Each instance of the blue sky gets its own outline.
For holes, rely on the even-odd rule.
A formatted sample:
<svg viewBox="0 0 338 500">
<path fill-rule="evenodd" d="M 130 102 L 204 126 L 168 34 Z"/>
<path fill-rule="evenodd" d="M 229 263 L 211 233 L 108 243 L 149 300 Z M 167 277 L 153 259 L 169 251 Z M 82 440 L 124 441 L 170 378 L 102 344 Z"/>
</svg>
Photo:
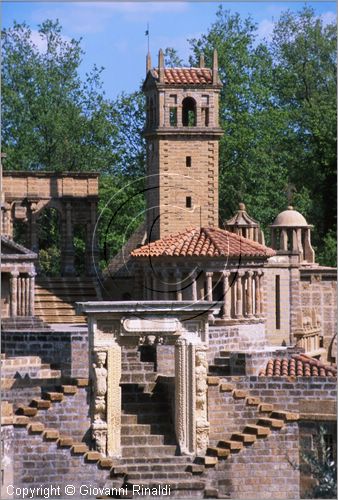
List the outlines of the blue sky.
<svg viewBox="0 0 338 500">
<path fill-rule="evenodd" d="M 145 71 L 145 57 L 147 49 L 147 41 L 145 34 L 147 23 L 150 23 L 150 47 L 154 63 L 159 48 L 170 46 L 176 48 L 183 59 L 187 61 L 189 54 L 189 46 L 187 39 L 197 37 L 201 34 L 205 33 L 215 18 L 215 14 L 220 3 L 233 12 L 238 12 L 244 17 L 250 14 L 258 24 L 261 38 L 270 35 L 273 24 L 284 9 L 298 10 L 306 4 L 313 7 L 318 16 L 322 16 L 323 22 L 331 22 L 336 16 L 336 2 L 275 2 L 195 2 L 141 2 L 19 2 L 2 2 L 2 27 L 9 27 L 15 19 L 18 22 L 26 21 L 32 28 L 34 41 L 43 48 L 37 33 L 38 24 L 47 18 L 60 20 L 65 38 L 82 38 L 82 47 L 85 52 L 80 72 L 84 75 L 94 64 L 106 67 L 103 75 L 104 89 L 109 97 L 114 97 L 123 91 L 130 92 L 138 88 Z"/>
</svg>

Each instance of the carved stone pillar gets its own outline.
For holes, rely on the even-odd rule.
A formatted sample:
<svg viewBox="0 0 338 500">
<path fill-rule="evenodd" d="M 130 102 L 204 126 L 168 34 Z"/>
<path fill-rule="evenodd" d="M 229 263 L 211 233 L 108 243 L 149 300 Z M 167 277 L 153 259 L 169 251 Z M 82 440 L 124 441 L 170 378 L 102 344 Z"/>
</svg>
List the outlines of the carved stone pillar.
<svg viewBox="0 0 338 500">
<path fill-rule="evenodd" d="M 17 316 L 18 312 L 17 292 L 18 280 L 19 272 L 17 271 L 13 271 L 11 272 L 10 285 L 10 316 L 13 317 Z"/>
<path fill-rule="evenodd" d="M 29 276 L 28 281 L 29 279 L 29 289 L 28 308 L 28 315 L 30 316 L 34 316 L 35 312 L 35 279 L 36 273 L 34 272 L 30 272 L 28 276 Z"/>
<path fill-rule="evenodd" d="M 223 312 L 222 319 L 229 319 L 231 316 L 231 291 L 229 287 L 229 271 L 224 271 L 223 274 L 223 278 L 222 282 L 223 286 Z"/>
<path fill-rule="evenodd" d="M 195 364 L 195 345 L 187 343 L 187 339 L 180 338 L 176 341 L 175 348 L 175 429 L 176 437 L 180 450 L 181 454 L 186 455 L 193 454 L 195 450 L 196 423 L 195 418 L 196 396 L 196 383 L 194 374 Z"/>
<path fill-rule="evenodd" d="M 21 305 L 22 303 L 22 291 L 21 282 L 21 278 L 22 277 L 18 276 L 17 281 L 17 315 L 20 316 L 22 315 Z"/>
<path fill-rule="evenodd" d="M 178 301 L 182 301 L 182 275 L 180 270 L 179 269 L 175 269 L 176 290 L 176 300 Z"/>
<path fill-rule="evenodd" d="M 207 284 L 207 301 L 213 302 L 211 301 L 213 300 L 212 293 L 212 282 L 213 272 L 206 272 Z"/>
<path fill-rule="evenodd" d="M 208 389 L 207 380 L 208 371 L 207 352 L 207 347 L 201 344 L 196 345 L 195 368 L 196 390 L 196 455 L 205 455 L 209 442 L 209 427 L 207 407 L 207 393 Z"/>
<path fill-rule="evenodd" d="M 243 289 L 242 281 L 243 273 L 242 271 L 238 271 L 237 275 L 236 286 L 236 317 L 238 318 L 242 318 L 243 316 L 243 294 L 242 287 Z"/>
<path fill-rule="evenodd" d="M 119 457 L 121 454 L 121 414 L 122 410 L 121 405 L 121 389 L 120 385 L 121 371 L 121 347 L 116 343 L 108 348 L 108 383 L 107 406 L 107 424 L 108 428 L 107 451 L 108 456 L 113 457 Z"/>
<path fill-rule="evenodd" d="M 247 277 L 247 296 L 246 311 L 247 317 L 252 317 L 253 315 L 253 298 L 252 294 L 253 282 L 252 278 L 253 276 L 253 271 L 247 271 L 246 275 Z"/>
</svg>

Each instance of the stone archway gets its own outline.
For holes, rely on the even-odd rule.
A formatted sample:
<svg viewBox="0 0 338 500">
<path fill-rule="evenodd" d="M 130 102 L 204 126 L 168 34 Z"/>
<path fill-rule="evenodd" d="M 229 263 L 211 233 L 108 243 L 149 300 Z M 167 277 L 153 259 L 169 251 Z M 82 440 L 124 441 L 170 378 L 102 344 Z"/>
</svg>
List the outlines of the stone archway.
<svg viewBox="0 0 338 500">
<path fill-rule="evenodd" d="M 90 302 L 77 304 L 77 312 L 86 314 L 88 318 L 89 340 L 89 359 L 91 378 L 93 389 L 91 405 L 91 428 L 97 451 L 110 457 L 121 457 L 121 346 L 137 345 L 142 337 L 148 336 L 159 338 L 170 345 L 175 345 L 175 432 L 181 455 L 204 455 L 208 444 L 209 426 L 207 412 L 207 377 L 208 317 L 210 310 L 210 303 L 197 304 L 189 301 L 180 303 L 174 302 Z"/>
</svg>

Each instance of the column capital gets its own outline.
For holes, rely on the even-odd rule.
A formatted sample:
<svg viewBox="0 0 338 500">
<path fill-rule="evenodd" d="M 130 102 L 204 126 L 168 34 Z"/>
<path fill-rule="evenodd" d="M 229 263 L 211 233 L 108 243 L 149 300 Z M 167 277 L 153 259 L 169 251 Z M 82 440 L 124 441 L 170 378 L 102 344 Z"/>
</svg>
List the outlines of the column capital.
<svg viewBox="0 0 338 500">
<path fill-rule="evenodd" d="M 254 273 L 254 271 L 252 270 L 247 270 L 246 273 L 249 277 L 252 277 Z"/>
<path fill-rule="evenodd" d="M 228 277 L 230 276 L 230 272 L 229 270 L 226 270 L 222 271 L 223 278 L 224 277 Z"/>
<path fill-rule="evenodd" d="M 35 278 L 37 274 L 35 271 L 30 271 L 29 273 L 28 271 L 28 276 L 31 278 Z"/>
<path fill-rule="evenodd" d="M 212 278 L 214 273 L 215 272 L 210 271 L 206 271 L 208 272 L 205 272 L 207 278 Z"/>
<path fill-rule="evenodd" d="M 17 278 L 19 276 L 20 272 L 16 270 L 13 270 L 10 272 L 11 278 Z"/>
</svg>

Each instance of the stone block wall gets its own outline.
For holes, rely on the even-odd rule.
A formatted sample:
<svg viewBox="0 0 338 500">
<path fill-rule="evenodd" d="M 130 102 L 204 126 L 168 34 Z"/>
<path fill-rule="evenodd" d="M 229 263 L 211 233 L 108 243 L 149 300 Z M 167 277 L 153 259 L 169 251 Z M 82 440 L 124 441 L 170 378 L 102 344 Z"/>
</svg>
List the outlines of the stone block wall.
<svg viewBox="0 0 338 500">
<path fill-rule="evenodd" d="M 2 350 L 8 358 L 19 356 L 40 356 L 42 363 L 55 364 L 62 370 L 62 375 L 81 378 L 88 378 L 88 335 L 87 330 L 83 329 L 77 332 L 36 332 L 32 331 L 20 332 L 2 332 Z"/>
<path fill-rule="evenodd" d="M 209 326 L 209 339 L 208 362 L 211 363 L 220 350 L 240 352 L 250 352 L 263 350 L 266 348 L 267 344 L 265 333 L 265 325 L 262 321 L 257 323 L 230 325 L 216 326 L 218 325 Z"/>
</svg>

